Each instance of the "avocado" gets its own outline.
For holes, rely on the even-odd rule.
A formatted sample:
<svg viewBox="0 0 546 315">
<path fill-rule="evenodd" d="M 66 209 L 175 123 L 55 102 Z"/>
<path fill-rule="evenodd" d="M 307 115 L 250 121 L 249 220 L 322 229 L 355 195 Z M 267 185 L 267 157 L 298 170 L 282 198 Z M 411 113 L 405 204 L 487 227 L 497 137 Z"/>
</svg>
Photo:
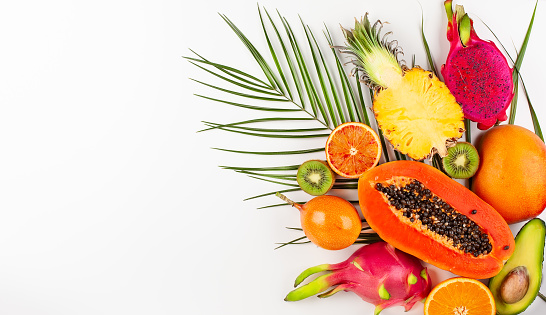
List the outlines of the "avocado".
<svg viewBox="0 0 546 315">
<path fill-rule="evenodd" d="M 518 314 L 522 312 L 535 300 L 540 288 L 542 277 L 542 266 L 544 258 L 544 251 L 546 232 L 545 222 L 538 218 L 535 218 L 526 223 L 518 233 L 515 239 L 515 250 L 502 269 L 497 275 L 490 279 L 489 287 L 494 297 L 498 314 L 505 315 Z"/>
</svg>

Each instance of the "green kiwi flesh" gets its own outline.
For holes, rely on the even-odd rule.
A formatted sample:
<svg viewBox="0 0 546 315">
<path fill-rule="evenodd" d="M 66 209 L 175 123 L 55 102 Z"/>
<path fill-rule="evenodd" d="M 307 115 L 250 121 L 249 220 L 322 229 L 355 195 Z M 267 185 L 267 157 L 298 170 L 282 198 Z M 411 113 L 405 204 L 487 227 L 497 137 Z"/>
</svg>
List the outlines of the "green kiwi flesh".
<svg viewBox="0 0 546 315">
<path fill-rule="evenodd" d="M 297 181 L 302 190 L 311 195 L 317 196 L 322 195 L 329 191 L 332 188 L 335 181 L 335 175 L 328 165 L 326 161 L 316 160 L 309 160 L 300 165 L 297 174 Z"/>
<path fill-rule="evenodd" d="M 444 169 L 449 176 L 458 179 L 466 179 L 472 177 L 478 169 L 479 163 L 479 156 L 475 147 L 471 144 L 467 142 L 460 142 L 448 149 L 448 154 L 442 160 Z"/>
</svg>

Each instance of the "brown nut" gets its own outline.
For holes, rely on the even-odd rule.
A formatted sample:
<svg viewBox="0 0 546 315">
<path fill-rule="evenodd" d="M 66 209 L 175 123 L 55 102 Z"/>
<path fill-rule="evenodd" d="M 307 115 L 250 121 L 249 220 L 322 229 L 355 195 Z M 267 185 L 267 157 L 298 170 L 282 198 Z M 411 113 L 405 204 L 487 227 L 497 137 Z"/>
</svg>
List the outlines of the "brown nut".
<svg viewBox="0 0 546 315">
<path fill-rule="evenodd" d="M 508 304 L 512 304 L 518 302 L 524 297 L 527 292 L 529 285 L 529 274 L 527 268 L 524 266 L 518 266 L 510 271 L 503 280 L 500 287 L 500 295 L 503 301 Z"/>
</svg>

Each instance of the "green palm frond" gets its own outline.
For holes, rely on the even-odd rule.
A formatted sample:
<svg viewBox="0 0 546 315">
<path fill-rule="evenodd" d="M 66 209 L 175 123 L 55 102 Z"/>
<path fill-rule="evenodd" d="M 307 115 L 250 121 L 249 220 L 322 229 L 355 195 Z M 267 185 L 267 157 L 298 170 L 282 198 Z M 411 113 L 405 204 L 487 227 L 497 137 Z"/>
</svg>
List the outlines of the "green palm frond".
<svg viewBox="0 0 546 315">
<path fill-rule="evenodd" d="M 222 72 L 231 76 L 236 79 L 246 83 L 267 89 L 273 89 L 272 87 L 263 81 L 255 77 L 244 72 L 228 66 L 216 63 L 211 62 L 201 56 L 194 51 L 190 49 L 190 51 L 200 58 L 200 59 L 189 57 L 185 57 L 187 60 L 206 64 L 214 67 L 218 70 Z"/>
<path fill-rule="evenodd" d="M 204 125 L 209 125 L 210 127 L 209 129 L 217 128 L 221 129 L 222 128 L 227 128 L 231 127 L 231 128 L 251 131 L 264 132 L 274 132 L 283 133 L 290 132 L 297 133 L 304 132 L 321 131 L 328 130 L 328 128 L 307 128 L 289 129 L 285 129 L 257 128 L 237 126 L 242 123 L 234 123 L 226 124 L 222 125 L 210 122 L 203 121 Z M 313 136 L 313 134 L 308 134 L 308 136 Z M 323 134 L 318 134 L 321 136 L 326 136 Z M 282 135 L 278 137 L 283 137 Z"/>
<path fill-rule="evenodd" d="M 286 203 L 280 203 L 276 204 L 273 204 L 265 206 L 260 207 L 257 209 L 263 209 L 279 207 L 285 206 L 289 205 Z M 358 200 L 346 200 L 349 202 L 355 206 L 356 206 L 359 204 Z M 295 200 L 295 203 L 300 204 L 304 204 L 307 202 L 303 201 L 300 201 L 296 202 Z"/>
<path fill-rule="evenodd" d="M 324 130 L 320 128 L 302 129 L 288 129 L 282 130 L 276 129 L 254 128 L 231 126 L 226 127 L 222 125 L 208 122 L 204 122 L 206 126 L 223 130 L 242 134 L 255 136 L 259 137 L 276 138 L 308 138 L 327 137 L 329 133 L 325 134 L 321 134 L 305 133 L 308 131 L 316 131 L 317 129 Z M 299 133 L 301 134 L 283 134 L 287 132 Z M 249 132 L 251 131 L 258 131 L 256 132 Z"/>
<path fill-rule="evenodd" d="M 499 43 L 508 57 L 514 65 L 513 77 L 514 83 L 514 96 L 511 105 L 509 123 L 513 124 L 515 121 L 518 93 L 518 79 L 521 81 L 528 105 L 532 120 L 535 132 L 544 142 L 544 140 L 539 121 L 537 117 L 521 74 L 519 71 L 523 60 L 531 32 L 538 2 L 538 0 L 535 5 L 533 13 L 523 42 L 515 62 L 506 48 L 499 39 L 493 30 L 484 22 L 482 22 Z"/>
<path fill-rule="evenodd" d="M 539 291 L 538 295 L 542 300 L 546 302 L 546 296 L 545 296 L 540 292 Z"/>
<path fill-rule="evenodd" d="M 233 126 L 237 126 L 246 124 L 250 124 L 259 122 L 284 121 L 305 121 L 314 120 L 311 118 L 298 118 L 282 117 L 279 117 L 275 118 L 261 118 L 231 123 L 222 125 L 218 124 L 218 126 L 226 127 Z M 218 127 L 210 127 L 205 129 L 198 131 L 199 132 L 215 129 Z M 327 130 L 327 128 L 315 128 L 315 130 Z M 206 122 L 202 122 L 208 124 L 214 124 L 212 123 Z M 311 131 L 313 130 L 308 130 Z"/>
<path fill-rule="evenodd" d="M 299 165 L 290 165 L 292 166 L 287 166 L 267 167 L 242 167 L 224 166 L 220 166 L 221 168 L 228 169 L 236 171 L 240 170 L 241 171 L 278 171 L 297 170 L 299 167 Z"/>
<path fill-rule="evenodd" d="M 273 196 L 278 193 L 283 193 L 300 191 L 302 189 L 298 188 L 294 188 L 292 189 L 277 190 L 275 191 L 253 196 L 248 198 L 244 199 L 245 201 L 259 198 L 273 195 Z"/>
<path fill-rule="evenodd" d="M 421 7 L 421 36 L 425 50 L 425 51 L 427 58 L 428 63 L 431 70 L 437 77 L 439 77 L 439 73 L 437 72 L 433 57 L 429 47 L 428 42 L 426 39 L 424 31 L 424 17 L 423 10 L 421 4 L 419 4 Z M 415 61 L 415 54 L 412 62 L 414 65 Z"/>
<path fill-rule="evenodd" d="M 521 67 L 528 43 L 534 21 L 536 10 L 538 4 L 538 0 L 537 0 L 534 9 L 525 37 L 516 59 L 514 63 L 514 69 L 512 79 L 514 83 L 514 96 L 511 105 L 510 113 L 509 118 L 509 124 L 514 124 L 515 120 L 517 104 L 518 86 L 519 79 L 518 81 L 519 70 Z M 531 111 L 534 112 L 534 110 Z"/>
<path fill-rule="evenodd" d="M 341 81 L 341 88 L 343 93 L 344 99 L 351 121 L 358 121 L 363 122 L 368 125 L 370 125 L 370 122 L 366 108 L 361 94 L 359 93 L 361 102 L 359 104 L 352 87 L 350 83 L 349 78 L 343 67 L 340 57 L 336 49 L 331 35 L 327 27 L 325 25 L 325 35 L 329 44 L 331 48 L 332 53 L 335 57 L 337 70 Z M 358 80 L 359 76 L 357 72 L 355 75 L 355 82 L 357 87 L 360 93 L 361 89 L 360 83 Z M 363 121 L 359 109 L 361 109 L 364 119 Z"/>
<path fill-rule="evenodd" d="M 299 185 L 297 183 L 293 184 L 279 181 L 273 180 L 268 179 L 257 176 L 249 176 L 249 177 L 260 180 L 276 184 L 292 187 L 299 187 Z"/>
<path fill-rule="evenodd" d="M 222 148 L 211 148 L 213 149 L 228 152 L 244 154 L 263 155 L 289 155 L 302 154 L 313 153 L 322 152 L 324 151 L 324 147 L 319 147 L 321 148 L 307 149 L 298 150 L 286 151 L 250 151 L 234 150 Z"/>
<path fill-rule="evenodd" d="M 523 80 L 520 75 L 520 78 L 522 85 L 524 91 L 530 112 L 535 132 L 536 135 L 540 137 L 540 138 L 544 143 L 544 136 L 543 136 L 539 121 L 535 111 L 533 107 L 527 90 L 525 84 Z"/>
<path fill-rule="evenodd" d="M 294 174 L 269 174 L 259 173 L 250 171 L 246 171 L 240 170 L 242 171 L 235 171 L 242 174 L 251 175 L 257 177 L 262 177 L 280 179 L 293 182 L 296 182 L 296 175 Z"/>
<path fill-rule="evenodd" d="M 382 130 L 378 128 L 377 130 L 378 132 L 378 136 L 379 136 L 382 148 L 382 155 L 385 159 L 387 163 L 390 161 L 389 155 L 389 151 L 387 147 L 387 142 L 383 134 Z M 373 103 L 373 97 L 374 93 L 372 88 L 369 88 L 370 102 Z M 398 151 L 394 150 L 395 155 L 397 160 L 401 159 L 400 155 Z M 360 97 L 362 97 L 362 93 L 359 93 Z"/>
<path fill-rule="evenodd" d="M 328 30 L 323 33 L 331 49 L 329 54 L 325 54 L 310 27 L 304 23 L 301 17 L 299 22 L 305 35 L 305 41 L 298 41 L 290 23 L 277 11 L 277 23 L 267 10 L 258 8 L 260 23 L 272 63 L 268 63 L 266 59 L 237 26 L 225 15 L 219 14 L 241 41 L 261 69 L 260 75 L 249 74 L 234 67 L 211 61 L 193 51 L 194 57 L 184 57 L 192 64 L 222 82 L 222 87 L 194 79 L 198 83 L 231 96 L 231 98 L 215 97 L 197 94 L 198 97 L 240 108 L 262 113 L 259 118 L 242 121 L 223 123 L 203 121 L 205 128 L 199 131 L 221 130 L 247 136 L 278 139 L 327 138 L 331 131 L 339 124 L 350 121 L 362 121 L 369 125 L 370 121 L 359 83 L 357 95 L 345 69 Z M 281 187 L 294 187 L 281 192 L 299 191 L 299 187 L 295 181 L 297 166 L 251 168 L 228 166 L 221 166 L 225 169 L 229 169 L 256 179 L 268 182 Z M 218 150 L 241 154 L 266 155 L 291 155 L 324 152 L 324 147 L 287 151 L 250 151 L 231 148 L 212 148 Z M 353 180 L 347 181 L 339 180 L 333 189 L 357 189 L 357 183 Z M 294 128 L 272 128 L 265 125 L 281 121 L 294 123 Z M 277 190 L 248 198 L 246 200 L 273 195 Z M 264 112 L 283 114 L 279 116 L 262 117 Z M 260 101 L 260 106 L 247 103 L 249 101 Z M 334 69 L 329 66 L 331 61 L 335 62 Z M 242 100 L 232 100 L 233 96 Z M 308 124 L 303 127 L 300 123 Z"/>
<path fill-rule="evenodd" d="M 362 227 L 362 229 L 360 234 L 355 242 L 357 244 L 369 244 L 383 240 L 368 226 Z M 277 243 L 278 247 L 274 249 L 278 249 L 288 245 L 305 244 L 311 243 L 310 242 L 305 235 L 294 239 L 288 242 L 282 243 Z M 303 229 L 299 228 L 287 227 L 287 229 L 292 230 L 303 232 Z M 367 222 L 364 219 L 363 222 Z"/>
</svg>

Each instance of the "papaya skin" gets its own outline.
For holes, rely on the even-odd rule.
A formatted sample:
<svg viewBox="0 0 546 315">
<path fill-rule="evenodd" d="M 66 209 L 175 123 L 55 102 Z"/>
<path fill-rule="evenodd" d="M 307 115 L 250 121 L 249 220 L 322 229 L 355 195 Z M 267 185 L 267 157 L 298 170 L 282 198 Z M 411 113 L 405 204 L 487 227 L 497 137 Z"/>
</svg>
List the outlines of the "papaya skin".
<svg viewBox="0 0 546 315">
<path fill-rule="evenodd" d="M 489 278 L 497 274 L 502 268 L 504 263 L 513 253 L 515 246 L 513 235 L 505 220 L 489 205 L 465 187 L 431 166 L 416 161 L 396 161 L 383 164 L 372 169 L 360 177 L 358 184 L 359 201 L 362 213 L 371 228 L 384 240 L 397 248 L 439 268 L 464 277 L 479 279 Z M 375 183 L 386 182 L 394 177 L 406 177 L 418 180 L 437 196 L 449 204 L 459 212 L 475 222 L 488 236 L 493 249 L 488 254 L 475 257 L 448 244 L 440 242 L 432 235 L 421 232 L 416 226 L 404 222 L 396 215 L 395 210 L 375 187 Z"/>
</svg>

